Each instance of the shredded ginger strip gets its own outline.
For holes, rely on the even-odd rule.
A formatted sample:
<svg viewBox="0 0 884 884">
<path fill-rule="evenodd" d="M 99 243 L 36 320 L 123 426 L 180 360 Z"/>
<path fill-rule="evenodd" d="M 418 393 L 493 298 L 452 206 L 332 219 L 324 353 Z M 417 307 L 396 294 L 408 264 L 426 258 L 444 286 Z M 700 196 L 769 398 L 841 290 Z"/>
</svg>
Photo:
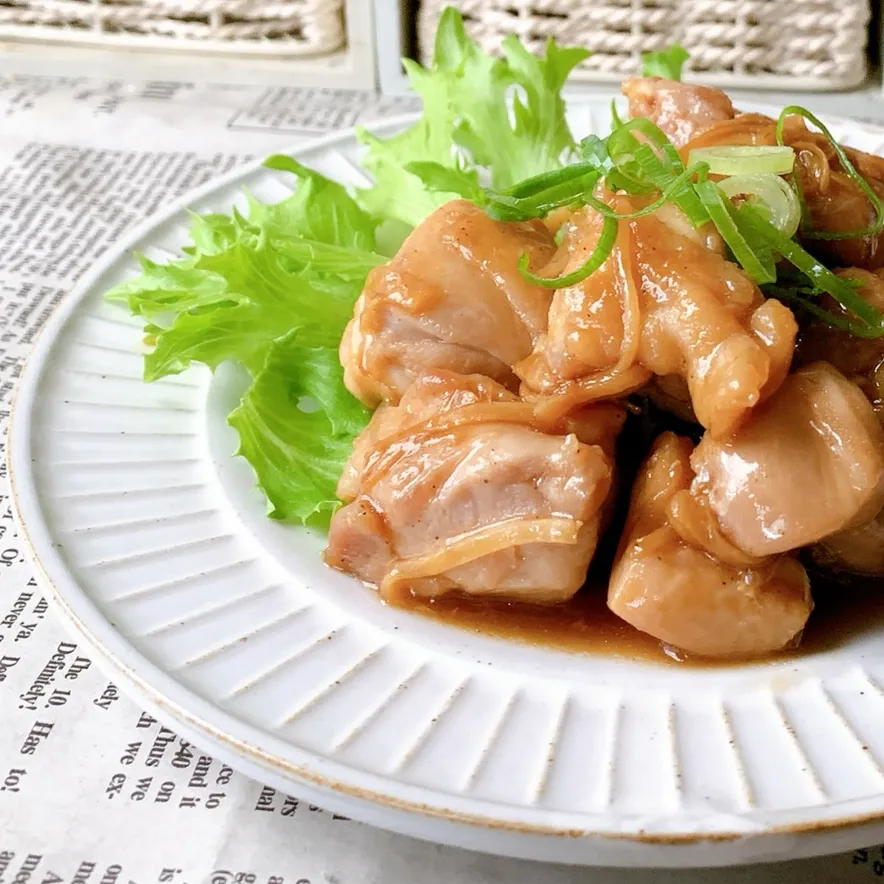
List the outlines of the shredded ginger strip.
<svg viewBox="0 0 884 884">
<path fill-rule="evenodd" d="M 517 423 L 536 427 L 534 404 L 518 401 L 500 402 L 481 402 L 463 406 L 448 412 L 436 415 L 425 421 L 410 425 L 379 440 L 367 457 L 362 480 L 363 489 L 370 487 L 377 478 L 392 467 L 400 457 L 413 450 L 413 445 L 451 432 L 461 427 L 485 423 Z"/>
<path fill-rule="evenodd" d="M 576 544 L 583 522 L 567 517 L 548 517 L 532 519 L 516 519 L 472 530 L 447 539 L 439 550 L 401 560 L 392 567 L 382 582 L 380 588 L 381 597 L 389 600 L 396 597 L 402 584 L 408 581 L 434 576 L 502 550 L 530 543 L 548 543 L 570 545 Z"/>
<path fill-rule="evenodd" d="M 538 413 L 543 419 L 554 420 L 562 416 L 575 407 L 602 398 L 622 395 L 640 387 L 650 378 L 651 374 L 647 369 L 636 364 L 641 336 L 641 315 L 639 291 L 635 278 L 634 236 L 630 224 L 621 222 L 617 243 L 612 258 L 616 256 L 620 280 L 618 287 L 621 298 L 623 333 L 621 346 L 617 361 L 611 368 L 577 379 L 566 386 L 561 392 L 538 402 Z"/>
</svg>

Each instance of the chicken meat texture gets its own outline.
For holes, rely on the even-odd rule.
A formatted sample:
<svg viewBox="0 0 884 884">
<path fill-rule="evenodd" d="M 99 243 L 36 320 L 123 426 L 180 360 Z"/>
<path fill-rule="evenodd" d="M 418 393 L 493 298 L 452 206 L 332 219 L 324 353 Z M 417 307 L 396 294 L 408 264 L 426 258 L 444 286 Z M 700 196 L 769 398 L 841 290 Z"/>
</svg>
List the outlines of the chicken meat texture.
<svg viewBox="0 0 884 884">
<path fill-rule="evenodd" d="M 776 121 L 762 114 L 736 112 L 725 94 L 717 89 L 651 77 L 627 80 L 622 89 L 628 98 L 631 116 L 646 116 L 657 124 L 686 157 L 693 148 L 728 145 L 772 145 L 777 143 Z M 796 170 L 813 227 L 828 232 L 844 232 L 867 229 L 875 220 L 874 207 L 857 183 L 844 171 L 832 146 L 824 135 L 809 130 L 802 117 L 792 116 L 786 119 L 783 142 L 796 150 Z M 806 239 L 805 246 L 826 263 L 872 270 L 884 267 L 884 236 L 883 232 L 876 235 L 853 237 L 842 240 Z M 845 146 L 847 157 L 880 197 L 884 197 L 884 158 Z"/>
<path fill-rule="evenodd" d="M 880 511 L 875 518 L 861 525 L 835 534 L 825 539 L 811 550 L 812 556 L 817 563 L 833 571 L 844 572 L 871 577 L 884 576 L 884 511 Z"/>
<path fill-rule="evenodd" d="M 622 85 L 622 90 L 628 100 L 630 116 L 650 119 L 668 136 L 675 146 L 682 146 L 698 135 L 720 122 L 732 119 L 736 113 L 728 96 L 717 88 L 693 84 L 653 76 L 627 79 Z"/>
<path fill-rule="evenodd" d="M 880 422 L 884 423 L 884 338 L 859 338 L 820 320 L 815 320 L 802 330 L 796 354 L 800 364 L 826 359 L 862 390 L 871 404 Z M 879 511 L 875 518 L 861 525 L 844 530 L 825 539 L 813 551 L 814 558 L 829 568 L 874 576 L 884 575 L 884 511 Z M 884 270 L 871 272 L 854 268 L 837 271 L 838 275 L 858 282 L 858 294 L 878 310 L 884 310 Z M 826 296 L 823 307 L 842 316 L 846 311 L 832 299 Z"/>
<path fill-rule="evenodd" d="M 383 598 L 394 601 L 410 594 L 434 598 L 451 591 L 544 603 L 568 600 L 582 585 L 607 511 L 613 475 L 612 444 L 625 416 L 618 406 L 606 403 L 555 426 L 539 423 L 532 407 L 489 378 L 436 371 L 416 379 L 397 406 L 382 405 L 358 440 L 341 481 L 338 495 L 347 502 L 332 518 L 325 561 L 378 587 Z"/>
<path fill-rule="evenodd" d="M 551 292 L 525 281 L 516 269 L 521 255 L 526 252 L 534 271 L 548 262 L 557 248 L 552 235 L 542 222 L 498 222 L 489 218 L 481 208 L 465 200 L 452 200 L 438 209 L 412 232 L 391 261 L 371 271 L 341 343 L 340 354 L 346 387 L 370 407 L 382 402 L 396 403 L 417 376 L 436 369 L 482 374 L 510 388 L 518 387 L 511 366 L 528 355 L 546 325 Z"/>
<path fill-rule="evenodd" d="M 801 330 L 796 351 L 796 361 L 800 364 L 827 360 L 865 393 L 879 417 L 884 423 L 884 338 L 860 338 L 823 320 L 812 320 Z M 857 286 L 857 294 L 877 310 L 884 312 L 884 270 L 871 272 L 855 268 L 836 270 L 838 276 L 853 281 Z M 848 318 L 847 311 L 831 297 L 827 295 L 821 299 L 820 306 L 837 315 Z"/>
<path fill-rule="evenodd" d="M 752 657 L 795 646 L 812 608 L 808 577 L 794 554 L 807 546 L 826 564 L 868 574 L 884 574 L 884 348 L 814 321 L 802 331 L 795 362 L 797 325 L 788 307 L 763 297 L 757 286 L 727 256 L 722 240 L 711 226 L 695 229 L 674 205 L 619 224 L 615 247 L 599 271 L 575 285 L 551 291 L 525 281 L 516 268 L 526 252 L 532 270 L 547 277 L 570 273 L 583 265 L 599 240 L 602 219 L 594 209 L 564 210 L 545 222 L 498 223 L 473 204 L 457 199 L 440 208 L 413 232 L 394 259 L 371 273 L 340 347 L 346 385 L 366 404 L 381 404 L 355 445 L 337 490 L 345 505 L 333 516 L 325 560 L 375 586 L 387 600 L 459 592 L 531 602 L 564 602 L 581 587 L 613 502 L 615 441 L 624 421 L 622 396 L 640 389 L 677 415 L 698 421 L 707 431 L 697 446 L 669 432 L 658 438 L 636 481 L 609 586 L 608 605 L 619 617 L 670 645 L 706 657 Z M 632 114 L 654 119 L 686 155 L 695 145 L 775 142 L 774 121 L 757 114 L 737 114 L 721 91 L 644 77 L 624 84 Z M 871 206 L 844 173 L 826 140 L 792 117 L 785 127 L 814 224 L 831 231 L 867 225 Z M 875 307 L 884 308 L 884 254 L 875 237 L 812 244 L 855 265 L 842 272 Z M 851 150 L 852 162 L 884 192 L 884 161 Z M 641 207 L 635 197 L 598 193 L 621 213 Z"/>
<path fill-rule="evenodd" d="M 740 268 L 726 259 L 722 242 L 712 229 L 695 230 L 675 206 L 621 224 L 614 249 L 600 269 L 582 282 L 556 291 L 550 310 L 548 327 L 530 357 L 515 367 L 525 384 L 524 395 L 544 398 L 546 410 L 563 412 L 581 402 L 622 395 L 644 386 L 653 376 L 660 377 L 668 390 L 688 393 L 689 405 L 682 410 L 719 438 L 733 431 L 752 408 L 781 385 L 791 364 L 797 327 L 792 311 L 777 301 L 765 301 L 758 288 Z M 582 265 L 598 241 L 602 217 L 588 206 L 571 216 L 553 267 L 566 274 Z M 610 200 L 621 213 L 636 208 L 626 196 L 615 196 Z"/>
<path fill-rule="evenodd" d="M 690 493 L 697 507 L 712 512 L 723 535 L 734 547 L 753 557 L 763 557 L 803 547 L 871 521 L 884 503 L 884 432 L 863 392 L 827 362 L 809 364 L 790 374 L 777 393 L 753 412 L 741 428 L 723 441 L 706 434 L 692 455 L 691 464 L 695 474 Z"/>
<path fill-rule="evenodd" d="M 693 542 L 695 537 L 681 534 L 681 521 L 675 507 L 679 494 L 688 494 L 694 476 L 691 464 L 692 441 L 666 432 L 657 439 L 633 486 L 630 508 L 609 585 L 608 606 L 618 617 L 661 641 L 690 654 L 706 657 L 754 657 L 778 651 L 796 644 L 813 607 L 808 577 L 800 563 L 792 556 L 774 556 L 748 564 L 729 564 Z"/>
</svg>

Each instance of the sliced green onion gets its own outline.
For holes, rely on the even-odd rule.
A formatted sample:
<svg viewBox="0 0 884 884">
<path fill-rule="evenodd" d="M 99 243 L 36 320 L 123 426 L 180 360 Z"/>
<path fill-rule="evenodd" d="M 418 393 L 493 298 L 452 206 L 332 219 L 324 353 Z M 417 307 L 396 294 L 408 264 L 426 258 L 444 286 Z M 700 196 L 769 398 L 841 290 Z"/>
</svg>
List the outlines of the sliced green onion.
<svg viewBox="0 0 884 884">
<path fill-rule="evenodd" d="M 658 189 L 654 184 L 646 178 L 632 155 L 621 154 L 619 158 L 619 165 L 607 174 L 606 181 L 608 188 L 615 192 L 620 191 L 636 196 L 650 195 Z"/>
<path fill-rule="evenodd" d="M 776 270 L 769 249 L 760 250 L 747 239 L 735 218 L 733 205 L 724 195 L 716 184 L 707 179 L 708 167 L 702 164 L 697 181 L 694 186 L 695 191 L 716 227 L 737 261 L 756 283 L 770 283 L 776 281 Z"/>
<path fill-rule="evenodd" d="M 655 185 L 644 175 L 635 160 L 634 151 L 639 145 L 638 140 L 629 132 L 624 130 L 624 124 L 614 131 L 620 133 L 612 152 L 611 136 L 609 135 L 606 146 L 611 167 L 606 176 L 606 182 L 609 188 L 615 191 L 620 190 L 633 195 L 643 195 L 651 193 L 656 189 Z"/>
<path fill-rule="evenodd" d="M 608 205 L 587 194 L 583 196 L 583 201 L 607 218 L 622 219 L 633 219 L 651 214 L 673 199 L 673 195 L 680 192 L 683 187 L 690 182 L 694 175 L 705 170 L 706 166 L 700 165 L 687 169 L 673 179 L 656 200 L 642 208 L 631 212 L 619 213 L 614 210 Z"/>
<path fill-rule="evenodd" d="M 659 189 L 664 190 L 677 178 L 676 170 L 664 165 L 647 143 L 637 146 L 635 153 L 635 158 L 642 170 Z M 709 221 L 709 216 L 693 189 L 689 181 L 681 190 L 672 193 L 672 200 L 676 205 L 687 217 L 694 227 L 698 227 Z"/>
<path fill-rule="evenodd" d="M 854 322 L 848 318 L 834 313 L 820 306 L 809 298 L 803 296 L 796 290 L 781 286 L 773 285 L 764 286 L 764 292 L 766 296 L 795 304 L 814 316 L 834 327 L 861 338 L 872 339 L 878 338 L 884 335 L 884 329 L 875 328 L 867 325 Z"/>
<path fill-rule="evenodd" d="M 620 127 L 625 123 L 619 115 L 616 104 L 617 100 L 616 98 L 612 98 L 610 107 L 612 122 L 612 129 Z"/>
<path fill-rule="evenodd" d="M 602 174 L 591 163 L 579 163 L 524 180 L 506 191 L 500 192 L 489 190 L 484 191 L 483 205 L 490 217 L 500 220 L 528 220 L 544 216 L 554 209 L 578 202 L 584 193 L 593 189 Z"/>
<path fill-rule="evenodd" d="M 654 145 L 660 149 L 665 159 L 674 170 L 679 171 L 685 167 L 677 150 L 662 130 L 647 118 L 634 118 L 625 122 L 610 134 L 608 141 L 609 151 L 616 164 L 616 154 L 623 152 L 633 152 L 637 143 L 633 133 L 638 132 Z"/>
<path fill-rule="evenodd" d="M 739 215 L 772 250 L 780 255 L 810 280 L 816 290 L 827 293 L 858 318 L 868 329 L 866 336 L 876 337 L 884 335 L 884 315 L 861 297 L 852 283 L 836 275 L 797 243 L 779 231 L 752 206 L 745 204 L 735 210 Z"/>
<path fill-rule="evenodd" d="M 632 190 L 628 186 L 623 188 L 631 192 L 643 192 L 638 188 L 644 186 L 644 192 L 655 189 L 665 190 L 685 167 L 677 150 L 662 130 L 648 119 L 637 118 L 629 121 L 609 136 L 608 147 L 617 169 L 632 185 Z M 686 215 L 695 227 L 708 221 L 709 217 L 690 185 L 687 181 L 682 189 L 671 194 L 671 199 Z M 635 132 L 640 133 L 647 142 L 640 142 L 636 137 Z M 650 145 L 660 150 L 658 154 Z"/>
<path fill-rule="evenodd" d="M 506 216 L 505 220 L 527 220 L 543 217 L 556 208 L 584 202 L 586 192 L 591 192 L 599 178 L 598 173 L 592 172 L 571 182 L 566 182 L 530 198 L 518 198 L 491 192 L 485 194 L 485 208 L 493 218 L 498 214 Z"/>
<path fill-rule="evenodd" d="M 605 172 L 610 171 L 613 167 L 613 163 L 610 157 L 607 144 L 607 139 L 602 139 L 595 135 L 589 135 L 582 139 L 580 143 L 580 154 L 585 161 L 591 164 L 598 169 Z"/>
<path fill-rule="evenodd" d="M 598 270 L 610 254 L 615 244 L 618 230 L 618 222 L 616 218 L 607 215 L 604 220 L 601 233 L 595 248 L 585 263 L 575 271 L 564 276 L 550 278 L 540 277 L 529 271 L 530 255 L 523 252 L 519 262 L 518 269 L 522 276 L 528 281 L 546 288 L 562 288 L 574 285 L 582 281 Z"/>
<path fill-rule="evenodd" d="M 728 200 L 724 200 L 725 206 L 731 218 L 737 226 L 741 235 L 765 270 L 766 275 L 779 277 L 777 262 L 778 258 L 764 238 L 759 235 L 752 225 L 747 223 L 734 204 Z M 760 212 L 760 217 L 765 217 Z"/>
<path fill-rule="evenodd" d="M 639 169 L 631 160 L 627 161 L 625 157 L 621 159 L 621 168 L 615 168 L 606 174 L 606 184 L 611 191 L 622 191 L 631 195 L 641 196 L 650 194 L 658 189 L 652 182 L 644 181 Z"/>
<path fill-rule="evenodd" d="M 826 126 L 813 114 L 805 108 L 791 104 L 783 109 L 777 121 L 776 136 L 779 146 L 784 144 L 783 136 L 785 123 L 788 116 L 797 115 L 809 120 L 828 140 L 837 156 L 843 170 L 859 186 L 870 202 L 875 212 L 875 222 L 867 228 L 852 231 L 838 232 L 821 231 L 810 229 L 803 230 L 804 235 L 809 238 L 829 240 L 840 240 L 868 236 L 877 236 L 884 228 L 884 204 L 878 195 L 868 182 L 854 167 L 843 148 L 834 138 Z M 794 186 L 799 192 L 801 200 L 804 227 L 809 227 L 806 204 L 797 181 L 793 178 Z"/>
<path fill-rule="evenodd" d="M 690 151 L 689 163 L 705 162 L 709 167 L 711 174 L 732 176 L 737 175 L 771 174 L 776 175 L 790 173 L 794 167 L 795 153 L 792 148 L 784 145 L 770 146 L 723 146 L 700 148 Z"/>
<path fill-rule="evenodd" d="M 501 193 L 514 198 L 527 198 L 544 192 L 551 188 L 581 177 L 587 174 L 599 172 L 592 163 L 576 163 L 522 180 Z"/>
<path fill-rule="evenodd" d="M 543 193 L 536 195 L 533 199 L 538 206 L 545 207 L 547 212 L 562 205 L 568 205 L 579 199 L 588 191 L 592 192 L 601 175 L 596 171 L 594 171 L 551 188 Z"/>
<path fill-rule="evenodd" d="M 594 135 L 590 135 L 583 139 L 580 144 L 581 156 L 589 163 L 598 168 L 600 174 L 605 174 L 607 186 L 614 191 L 622 190 L 634 194 L 643 194 L 652 192 L 654 188 L 649 184 L 637 182 L 630 176 L 621 174 L 615 165 L 608 148 L 608 139 L 601 139 Z"/>
<path fill-rule="evenodd" d="M 765 214 L 768 219 L 780 232 L 790 237 L 795 235 L 801 220 L 801 207 L 794 190 L 781 178 L 775 174 L 755 174 L 751 175 L 737 175 L 722 179 L 717 185 L 729 199 L 742 195 L 749 198 L 750 204 Z"/>
</svg>

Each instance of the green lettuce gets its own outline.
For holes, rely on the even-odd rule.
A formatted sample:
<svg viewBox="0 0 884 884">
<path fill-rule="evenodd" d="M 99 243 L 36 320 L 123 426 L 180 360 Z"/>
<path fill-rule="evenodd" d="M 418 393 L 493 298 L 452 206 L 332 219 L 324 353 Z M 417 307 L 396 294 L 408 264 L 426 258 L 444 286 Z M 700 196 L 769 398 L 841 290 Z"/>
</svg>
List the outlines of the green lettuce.
<svg viewBox="0 0 884 884">
<path fill-rule="evenodd" d="M 277 339 L 269 350 L 263 366 L 228 420 L 240 437 L 239 453 L 253 466 L 270 503 L 269 516 L 280 519 L 306 521 L 325 521 L 339 505 L 335 489 L 344 464 L 351 452 L 354 438 L 366 425 L 370 415 L 367 409 L 345 389 L 338 354 L 340 329 L 296 327 Z"/>
<path fill-rule="evenodd" d="M 387 260 L 410 229 L 455 195 L 478 200 L 487 186 L 503 189 L 531 175 L 559 168 L 575 150 L 560 93 L 568 74 L 589 53 L 580 49 L 562 49 L 550 40 L 543 55 L 535 58 L 515 37 L 505 40 L 501 59 L 487 55 L 467 36 L 460 13 L 450 8 L 441 17 L 433 63 L 427 68 L 406 60 L 410 81 L 423 100 L 423 113 L 416 125 L 384 139 L 362 129 L 359 135 L 367 149 L 363 162 L 375 183 L 355 193 L 287 156 L 271 156 L 265 165 L 297 179 L 292 195 L 270 205 L 247 193 L 244 211 L 191 215 L 190 239 L 180 258 L 163 265 L 140 256 L 140 275 L 115 287 L 106 296 L 142 318 L 150 351 L 144 359 L 144 378 L 149 381 L 182 372 L 196 362 L 215 370 L 223 362 L 235 361 L 247 371 L 251 382 L 228 420 L 240 437 L 239 452 L 251 465 L 266 496 L 271 518 L 303 522 L 325 522 L 338 504 L 335 487 L 355 439 L 371 415 L 346 389 L 338 356 L 339 342 L 369 271 Z"/>
<path fill-rule="evenodd" d="M 362 163 L 375 179 L 373 186 L 359 192 L 359 200 L 369 212 L 415 226 L 437 207 L 455 196 L 472 193 L 476 176 L 486 179 L 495 190 L 504 190 L 525 178 L 561 167 L 572 155 L 576 145 L 567 123 L 561 91 L 572 69 L 592 53 L 583 48 L 561 48 L 551 38 L 542 56 L 535 56 L 513 35 L 502 42 L 503 58 L 487 55 L 467 34 L 461 14 L 450 6 L 440 16 L 431 66 L 427 69 L 409 60 L 404 62 L 411 86 L 423 99 L 423 113 L 417 124 L 388 138 L 381 138 L 362 128 L 357 135 L 368 148 Z M 451 170 L 447 180 L 451 191 L 439 191 L 440 167 Z M 435 170 L 432 189 L 417 171 Z"/>
<path fill-rule="evenodd" d="M 145 357 L 144 378 L 151 381 L 184 371 L 195 361 L 213 368 L 230 359 L 244 366 L 253 379 L 241 403 L 228 419 L 240 436 L 240 453 L 250 462 L 269 503 L 269 514 L 274 518 L 299 521 L 325 520 L 337 504 L 336 483 L 356 435 L 368 422 L 369 413 L 344 387 L 337 346 L 369 270 L 388 259 L 374 250 L 376 223 L 342 187 L 287 157 L 270 157 L 268 166 L 294 174 L 300 184 L 292 196 L 270 206 L 249 195 L 247 214 L 193 216 L 190 243 L 183 258 L 163 266 L 141 257 L 141 276 L 126 281 L 106 294 L 110 300 L 124 303 L 130 311 L 145 318 L 145 335 L 153 347 Z"/>
<path fill-rule="evenodd" d="M 658 76 L 680 82 L 684 65 L 690 57 L 688 52 L 680 44 L 676 43 L 664 50 L 657 52 L 645 53 L 641 55 L 643 76 Z"/>
</svg>

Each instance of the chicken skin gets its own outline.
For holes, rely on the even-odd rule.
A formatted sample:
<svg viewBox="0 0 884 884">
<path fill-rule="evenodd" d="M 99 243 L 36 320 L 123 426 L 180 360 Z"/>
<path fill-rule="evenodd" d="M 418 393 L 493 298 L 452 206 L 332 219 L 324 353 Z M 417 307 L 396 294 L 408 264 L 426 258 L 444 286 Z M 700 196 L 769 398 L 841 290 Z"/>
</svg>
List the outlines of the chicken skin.
<svg viewBox="0 0 884 884">
<path fill-rule="evenodd" d="M 612 611 L 638 629 L 689 654 L 718 658 L 759 656 L 781 650 L 797 640 L 813 607 L 807 574 L 799 562 L 790 556 L 778 556 L 748 564 L 728 564 L 679 534 L 680 521 L 673 517 L 673 503 L 679 493 L 687 493 L 693 478 L 690 440 L 666 432 L 658 438 L 634 485 L 628 517 L 609 584 L 608 605 Z"/>
<path fill-rule="evenodd" d="M 426 375 L 414 383 L 397 406 L 382 406 L 359 438 L 338 490 L 347 502 L 332 519 L 325 561 L 378 587 L 383 598 L 394 601 L 408 594 L 435 597 L 454 590 L 533 602 L 554 602 L 569 599 L 582 585 L 600 533 L 612 484 L 613 464 L 605 446 L 581 442 L 573 430 L 599 441 L 620 428 L 608 404 L 600 408 L 597 421 L 584 412 L 578 426 L 555 428 L 538 422 L 533 407 L 487 378 L 442 372 Z"/>
<path fill-rule="evenodd" d="M 529 397 L 545 398 L 547 410 L 565 411 L 578 403 L 622 395 L 640 388 L 654 377 L 683 380 L 690 397 L 691 413 L 716 438 L 733 431 L 753 407 L 777 388 L 788 372 L 798 327 L 790 310 L 778 301 L 765 301 L 758 288 L 740 268 L 726 259 L 716 234 L 687 235 L 678 209 L 669 213 L 649 215 L 621 223 L 615 248 L 600 269 L 582 282 L 556 291 L 550 310 L 549 326 L 530 357 L 516 366 Z M 573 215 L 561 247 L 564 274 L 580 266 L 598 241 L 602 218 L 593 208 L 584 208 Z M 634 208 L 625 196 L 612 199 L 619 212 Z"/>
<path fill-rule="evenodd" d="M 346 388 L 370 407 L 382 402 L 396 403 L 417 376 L 437 369 L 452 370 L 465 374 L 482 374 L 514 390 L 518 386 L 511 367 L 530 353 L 539 335 L 546 329 L 551 291 L 525 281 L 516 270 L 521 254 L 528 253 L 532 270 L 544 266 L 556 251 L 552 235 L 541 222 L 498 222 L 489 218 L 481 208 L 462 199 L 444 204 L 411 233 L 392 261 L 371 271 L 340 345 Z"/>
</svg>

